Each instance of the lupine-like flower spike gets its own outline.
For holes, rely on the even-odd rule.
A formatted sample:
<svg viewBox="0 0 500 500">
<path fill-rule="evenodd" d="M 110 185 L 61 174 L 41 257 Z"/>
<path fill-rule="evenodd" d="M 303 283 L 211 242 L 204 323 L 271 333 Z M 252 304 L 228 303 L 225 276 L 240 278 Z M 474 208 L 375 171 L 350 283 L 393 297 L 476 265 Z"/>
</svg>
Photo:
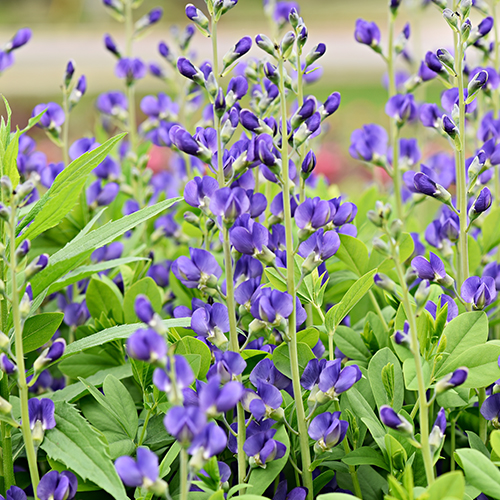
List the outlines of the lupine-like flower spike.
<svg viewBox="0 0 500 500">
<path fill-rule="evenodd" d="M 438 394 L 447 390 L 462 385 L 466 381 L 468 374 L 468 367 L 462 367 L 457 369 L 453 372 L 444 377 L 436 383 L 435 389 Z"/>
<path fill-rule="evenodd" d="M 150 492 L 160 496 L 164 494 L 167 488 L 167 484 L 159 476 L 159 465 L 157 455 L 153 452 L 142 446 L 137 449 L 137 459 L 135 460 L 128 456 L 119 457 L 115 462 L 115 467 L 118 474 L 123 482 L 126 486 L 143 488 Z"/>
<path fill-rule="evenodd" d="M 329 450 L 344 440 L 349 425 L 347 421 L 339 420 L 341 412 L 339 411 L 333 413 L 325 412 L 318 415 L 312 420 L 309 426 L 308 433 L 311 438 L 316 441 L 315 445 L 315 449 L 318 454 Z"/>
<path fill-rule="evenodd" d="M 42 477 L 37 487 L 37 497 L 41 500 L 70 500 L 74 498 L 77 492 L 78 482 L 76 477 L 72 472 L 66 471 L 59 473 L 58 471 L 52 470 Z"/>
<path fill-rule="evenodd" d="M 380 417 L 383 424 L 393 429 L 398 430 L 411 436 L 413 435 L 413 426 L 403 417 L 397 414 L 391 407 L 387 405 L 383 405 L 380 409 Z"/>
<path fill-rule="evenodd" d="M 194 381 L 194 375 L 188 362 L 182 355 L 177 355 L 167 358 L 166 367 L 156 368 L 153 374 L 153 383 L 158 389 L 166 393 L 169 400 L 175 404 L 182 402 L 182 391 L 192 385 Z M 172 362 L 174 366 L 174 374 L 175 380 L 172 380 Z"/>
</svg>

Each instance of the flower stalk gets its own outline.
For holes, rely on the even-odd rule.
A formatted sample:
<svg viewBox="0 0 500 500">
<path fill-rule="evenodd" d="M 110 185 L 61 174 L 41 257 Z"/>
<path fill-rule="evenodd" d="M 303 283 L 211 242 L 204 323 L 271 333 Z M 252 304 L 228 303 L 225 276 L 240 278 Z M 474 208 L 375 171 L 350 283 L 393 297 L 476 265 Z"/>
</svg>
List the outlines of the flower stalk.
<svg viewBox="0 0 500 500">
<path fill-rule="evenodd" d="M 38 484 L 40 480 L 38 471 L 36 454 L 32 437 L 28 405 L 28 388 L 26 380 L 23 346 L 23 329 L 21 315 L 19 305 L 19 295 L 17 282 L 16 263 L 16 246 L 17 208 L 14 198 L 12 196 L 11 209 L 11 214 L 9 223 L 10 249 L 10 263 L 12 295 L 12 315 L 15 335 L 16 361 L 18 369 L 18 380 L 19 394 L 21 406 L 21 429 L 25 446 L 25 450 L 27 457 L 32 485 L 35 496 L 35 500 L 38 498 L 36 494 Z"/>
<path fill-rule="evenodd" d="M 296 327 L 296 291 L 294 273 L 294 257 L 290 195 L 290 184 L 288 150 L 288 143 L 284 133 L 282 140 L 281 153 L 282 163 L 284 218 L 286 237 L 287 279 L 287 291 L 292 296 L 293 310 L 288 319 L 288 335 L 293 388 L 296 407 L 300 446 L 302 462 L 302 478 L 303 484 L 308 490 L 308 499 L 313 500 L 313 491 L 312 474 L 310 470 L 311 461 L 308 434 L 300 381 Z M 279 57 L 279 87 L 281 106 L 281 117 L 283 125 L 283 130 L 286 130 L 287 116 L 286 97 L 284 81 L 284 57 Z"/>
</svg>

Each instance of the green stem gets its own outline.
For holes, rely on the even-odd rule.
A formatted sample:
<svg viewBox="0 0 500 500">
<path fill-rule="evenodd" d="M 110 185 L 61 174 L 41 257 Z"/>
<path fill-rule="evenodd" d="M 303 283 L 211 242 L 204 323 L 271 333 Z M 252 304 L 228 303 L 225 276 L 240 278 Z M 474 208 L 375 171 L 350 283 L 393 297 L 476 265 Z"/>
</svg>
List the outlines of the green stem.
<svg viewBox="0 0 500 500">
<path fill-rule="evenodd" d="M 236 315 L 236 305 L 234 299 L 233 265 L 232 263 L 231 248 L 228 229 L 224 226 L 223 231 L 223 240 L 224 262 L 226 277 L 226 285 L 227 289 L 226 296 L 230 327 L 230 348 L 233 352 L 240 353 L 238 338 Z M 238 426 L 237 443 L 238 451 L 237 455 L 238 467 L 238 477 L 240 484 L 243 484 L 246 476 L 246 455 L 243 450 L 243 446 L 246 439 L 246 431 L 244 411 L 240 402 L 237 407 L 237 418 Z M 225 187 L 225 182 L 223 166 L 223 153 L 221 133 L 221 123 L 218 116 L 214 114 L 214 123 L 217 133 L 217 161 L 218 159 L 217 174 L 219 188 Z M 218 82 L 219 71 L 218 58 L 217 33 L 217 22 L 212 18 L 212 32 L 213 70 L 215 76 Z M 244 494 L 244 490 L 240 490 L 240 494 Z"/>
<path fill-rule="evenodd" d="M 455 69 L 458 79 L 459 103 L 459 131 L 461 142 L 461 148 L 458 152 L 458 162 L 456 162 L 457 205 L 459 213 L 460 227 L 459 239 L 457 252 L 458 264 L 458 277 L 457 288 L 460 290 L 463 283 L 469 276 L 468 260 L 468 253 L 467 228 L 468 224 L 467 209 L 467 189 L 465 159 L 466 144 L 465 123 L 465 110 L 464 89 L 463 66 L 463 60 L 464 54 L 461 33 L 455 34 Z"/>
<path fill-rule="evenodd" d="M 282 164 L 282 173 L 284 184 L 283 200 L 284 204 L 284 222 L 286 234 L 287 280 L 287 291 L 292 296 L 293 310 L 288 319 L 288 329 L 291 370 L 294 396 L 296 408 L 302 463 L 302 479 L 304 487 L 308 490 L 308 499 L 313 500 L 313 489 L 312 474 L 310 470 L 311 463 L 309 441 L 301 388 L 298 357 L 298 350 L 296 330 L 296 295 L 294 271 L 294 258 L 290 193 L 290 184 L 288 150 L 287 140 L 283 137 L 281 150 Z M 281 114 L 282 118 L 282 123 L 286 123 L 287 116 L 286 97 L 284 82 L 284 59 L 280 57 L 279 62 Z"/>
<path fill-rule="evenodd" d="M 329 356 L 329 360 L 332 361 L 333 361 L 335 357 L 334 346 L 334 341 L 333 343 L 334 338 L 335 330 L 333 332 L 329 332 L 328 335 Z"/>
<path fill-rule="evenodd" d="M 13 200 L 11 207 L 11 212 L 9 229 L 10 233 L 10 262 L 11 276 L 12 298 L 12 314 L 15 336 L 16 358 L 18 373 L 18 380 L 19 394 L 21 406 L 21 426 L 33 489 L 35 496 L 35 500 L 38 498 L 36 492 L 39 481 L 39 474 L 37 466 L 37 460 L 32 437 L 30 426 L 28 403 L 28 387 L 26 381 L 26 374 L 23 348 L 22 323 L 19 305 L 19 297 L 17 281 L 15 246 L 17 219 L 17 208 Z"/>
<path fill-rule="evenodd" d="M 479 436 L 485 445 L 487 441 L 487 422 L 485 418 L 481 414 L 479 411 Z M 484 387 L 478 389 L 478 406 L 480 410 L 486 398 L 486 391 Z"/>
<path fill-rule="evenodd" d="M 450 470 L 453 471 L 455 470 L 455 461 L 454 454 L 456 447 L 456 420 L 452 420 L 450 423 L 451 425 L 450 430 L 451 434 L 450 438 L 451 442 L 450 458 L 451 458 Z"/>
<path fill-rule="evenodd" d="M 397 219 L 403 220 L 402 196 L 401 191 L 401 174 L 399 168 L 399 151 L 398 126 L 395 118 L 390 118 L 390 141 L 393 151 L 393 169 L 392 176 L 395 200 L 395 212 Z M 396 85 L 395 70 L 394 31 L 395 15 L 389 10 L 389 16 L 388 25 L 389 29 L 387 62 L 389 81 L 389 98 L 393 97 L 397 92 Z"/>
<path fill-rule="evenodd" d="M 410 301 L 410 295 L 407 287 L 403 270 L 401 263 L 399 259 L 398 252 L 392 237 L 388 234 L 389 239 L 402 293 L 402 300 L 406 316 L 410 326 L 411 346 L 411 350 L 414 358 L 418 387 L 418 394 L 420 410 L 419 415 L 422 453 L 427 480 L 428 486 L 434 482 L 434 471 L 432 458 L 429 443 L 429 425 L 428 404 L 426 394 L 426 388 L 424 379 L 418 338 L 416 321 Z"/>
<path fill-rule="evenodd" d="M 188 492 L 189 488 L 188 481 L 188 456 L 187 452 L 185 448 L 181 448 L 180 455 L 180 500 L 188 500 Z"/>
<path fill-rule="evenodd" d="M 62 136 L 63 141 L 62 146 L 62 153 L 64 165 L 67 166 L 69 163 L 69 127 L 70 115 L 68 97 L 68 89 L 63 85 L 63 109 L 65 117 L 65 120 L 62 126 Z"/>
<path fill-rule="evenodd" d="M 349 470 L 353 484 L 354 488 L 354 493 L 358 498 L 362 499 L 362 494 L 358 477 L 357 472 L 355 466 L 350 465 Z M 346 436 L 342 442 L 346 455 L 350 453 L 350 447 Z M 335 399 L 334 403 L 335 411 L 337 412 L 341 412 L 339 401 Z"/>
</svg>

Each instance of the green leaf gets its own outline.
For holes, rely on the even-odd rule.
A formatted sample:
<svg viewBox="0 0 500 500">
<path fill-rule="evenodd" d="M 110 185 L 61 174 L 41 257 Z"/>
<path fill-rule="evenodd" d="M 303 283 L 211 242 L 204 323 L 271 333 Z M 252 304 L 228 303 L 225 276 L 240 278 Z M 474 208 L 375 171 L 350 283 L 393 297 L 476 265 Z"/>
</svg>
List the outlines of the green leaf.
<svg viewBox="0 0 500 500">
<path fill-rule="evenodd" d="M 160 464 L 159 469 L 159 476 L 161 480 L 168 475 L 170 471 L 172 463 L 176 459 L 180 452 L 181 448 L 179 442 L 175 441 L 172 445 Z"/>
<path fill-rule="evenodd" d="M 124 258 L 114 259 L 109 261 L 105 261 L 90 265 L 82 266 L 67 274 L 65 277 L 58 280 L 50 285 L 47 292 L 49 295 L 67 287 L 68 286 L 100 272 L 115 268 L 116 267 L 141 261 L 147 261 L 148 259 L 141 257 L 122 257 Z"/>
<path fill-rule="evenodd" d="M 117 397 L 108 398 L 106 395 L 104 395 L 95 387 L 83 378 L 79 377 L 80 382 L 82 382 L 86 388 L 90 393 L 103 408 L 109 412 L 112 416 L 120 425 L 127 435 L 133 440 L 135 436 L 137 428 L 132 430 L 128 424 L 128 422 L 125 422 L 123 418 L 120 414 L 123 410 L 123 409 L 119 407 L 115 407 Z M 134 412 L 136 412 L 135 405 L 134 406 Z"/>
<path fill-rule="evenodd" d="M 471 431 L 465 431 L 467 435 L 469 443 L 471 449 L 475 449 L 479 451 L 484 454 L 487 458 L 490 458 L 490 453 L 480 437 L 478 435 Z"/>
<path fill-rule="evenodd" d="M 109 283 L 110 279 L 102 279 L 106 277 L 93 277 L 90 281 L 86 293 L 86 301 L 87 307 L 91 315 L 95 319 L 99 319 L 102 313 L 107 317 L 112 317 L 117 323 L 123 323 L 124 308 L 122 306 L 122 299 L 120 291 L 113 282 Z"/>
<path fill-rule="evenodd" d="M 117 411 L 120 416 L 120 421 L 124 426 L 128 435 L 129 435 L 133 440 L 137 432 L 138 422 L 138 416 L 136 407 L 133 399 L 129 392 L 125 387 L 118 379 L 111 375 L 108 375 L 104 381 L 103 388 L 105 396 L 109 401 L 113 408 Z"/>
<path fill-rule="evenodd" d="M 200 366 L 198 376 L 200 379 L 204 379 L 210 367 L 211 361 L 211 352 L 209 347 L 203 342 L 191 336 L 185 336 L 174 345 L 175 353 L 178 354 L 192 354 L 199 355 L 200 359 Z"/>
<path fill-rule="evenodd" d="M 46 432 L 41 447 L 51 459 L 64 463 L 68 468 L 72 470 L 85 480 L 90 479 L 108 493 L 116 500 L 128 500 L 124 487 L 109 456 L 107 447 L 99 435 L 79 413 L 74 407 L 64 402 L 55 402 L 55 419 L 57 423 L 56 427 Z"/>
<path fill-rule="evenodd" d="M 297 342 L 302 342 L 308 345 L 311 349 L 315 347 L 319 339 L 319 330 L 313 327 L 309 327 L 305 329 L 297 332 Z"/>
<path fill-rule="evenodd" d="M 367 360 L 370 354 L 359 333 L 356 331 L 346 326 L 341 325 L 336 328 L 334 339 L 335 345 L 348 357 L 355 360 Z"/>
<path fill-rule="evenodd" d="M 341 242 L 339 249 L 335 255 L 338 259 L 345 263 L 347 267 L 359 276 L 361 276 L 365 274 L 367 270 L 368 256 L 368 250 L 365 244 L 359 240 L 351 236 L 343 234 L 339 234 Z"/>
<path fill-rule="evenodd" d="M 365 446 L 354 450 L 345 456 L 342 460 L 346 464 L 351 466 L 368 465 L 373 465 L 381 468 L 389 472 L 391 471 L 389 467 L 382 456 L 378 451 L 373 448 Z"/>
<path fill-rule="evenodd" d="M 477 450 L 471 449 L 460 449 L 455 452 L 458 462 L 464 471 L 468 483 L 477 488 L 486 495 L 500 500 L 500 471 L 484 454 Z"/>
<path fill-rule="evenodd" d="M 408 390 L 418 390 L 418 382 L 417 378 L 415 362 L 414 358 L 409 358 L 404 361 L 403 366 L 404 380 L 405 378 L 405 385 Z M 425 387 L 426 389 L 430 386 L 431 370 L 429 363 L 421 358 L 421 363 Z"/>
<path fill-rule="evenodd" d="M 64 388 L 64 389 L 53 392 L 44 393 L 42 397 L 49 398 L 55 401 L 59 401 L 74 402 L 87 393 L 87 389 L 82 383 L 78 381 Z M 108 375 L 112 375 L 118 379 L 124 379 L 132 376 L 131 364 L 125 364 L 103 370 L 100 371 L 86 379 L 89 383 L 97 387 L 102 386 L 104 380 Z"/>
<path fill-rule="evenodd" d="M 384 405 L 391 405 L 396 412 L 399 412 L 402 406 L 404 397 L 404 389 L 402 372 L 399 361 L 392 351 L 387 347 L 378 351 L 372 358 L 368 366 L 368 376 L 371 388 L 378 408 Z M 394 389 L 392 405 L 390 401 L 381 376 L 383 368 L 390 363 L 394 365 Z"/>
<path fill-rule="evenodd" d="M 332 333 L 335 329 L 348 314 L 352 309 L 371 288 L 374 284 L 373 277 L 376 274 L 377 270 L 371 270 L 360 278 L 351 286 L 342 299 L 341 302 L 333 306 L 327 313 L 325 322 L 327 330 Z"/>
<path fill-rule="evenodd" d="M 436 481 L 428 488 L 427 492 L 429 496 L 427 500 L 441 500 L 445 498 L 462 500 L 465 492 L 465 481 L 462 472 L 458 471 L 449 472 L 438 477 Z"/>
<path fill-rule="evenodd" d="M 498 430 L 493 430 L 490 436 L 490 442 L 493 450 L 497 456 L 500 456 L 500 431 Z"/>
<path fill-rule="evenodd" d="M 291 368 L 291 364 L 289 346 L 286 342 L 284 342 L 274 350 L 272 356 L 273 361 L 277 369 L 290 378 L 292 377 Z M 302 374 L 309 361 L 315 358 L 315 356 L 309 346 L 304 343 L 300 342 L 297 344 L 298 354 L 298 360 L 300 376 Z"/>
<path fill-rule="evenodd" d="M 84 260 L 89 257 L 93 250 L 113 242 L 115 239 L 134 227 L 167 209 L 179 200 L 179 198 L 174 198 L 163 201 L 151 206 L 146 207 L 132 214 L 110 222 L 82 236 L 82 232 L 63 248 L 50 257 L 49 266 L 32 278 L 31 282 L 34 298 L 46 288 L 79 265 Z"/>
<path fill-rule="evenodd" d="M 465 382 L 461 387 L 466 388 L 476 388 L 485 387 L 491 384 L 500 378 L 500 369 L 498 365 L 498 358 L 500 355 L 500 345 L 494 340 L 482 345 L 478 345 L 470 348 L 457 357 L 455 357 L 443 367 L 439 369 L 436 378 L 439 378 L 463 366 L 467 367 L 469 370 L 468 376 Z"/>
<path fill-rule="evenodd" d="M 387 433 L 384 427 L 380 423 L 378 419 L 369 404 L 360 392 L 355 387 L 351 387 L 345 394 L 346 394 L 353 413 L 365 423 L 369 429 L 372 436 L 382 450 L 385 450 L 385 444 L 384 437 Z"/>
<path fill-rule="evenodd" d="M 263 494 L 270 484 L 274 481 L 286 464 L 288 460 L 290 445 L 289 438 L 284 426 L 280 426 L 277 431 L 274 437 L 275 440 L 282 443 L 286 446 L 286 450 L 285 455 L 281 458 L 267 463 L 265 469 L 261 468 L 256 468 L 252 470 L 248 483 L 252 486 L 252 494 L 258 495 Z"/>
<path fill-rule="evenodd" d="M 485 255 L 489 252 L 496 246 L 500 243 L 500 233 L 498 229 L 500 225 L 500 208 L 494 208 L 484 217 L 482 227 L 482 232 L 483 254 Z"/>
<path fill-rule="evenodd" d="M 488 319 L 486 314 L 482 311 L 476 311 L 461 314 L 452 320 L 444 329 L 443 334 L 446 338 L 446 347 L 444 352 L 448 354 L 444 361 L 438 369 L 438 373 L 448 373 L 450 370 L 446 367 L 452 364 L 457 357 L 470 348 L 485 343 L 488 338 Z"/>
<path fill-rule="evenodd" d="M 159 288 L 151 277 L 146 277 L 134 283 L 126 292 L 124 297 L 123 306 L 125 317 L 125 323 L 134 323 L 140 321 L 135 312 L 135 299 L 140 294 L 146 295 L 149 299 L 155 312 L 161 312 L 162 298 Z"/>
<path fill-rule="evenodd" d="M 84 187 L 89 175 L 96 166 L 103 161 L 108 154 L 126 134 L 120 134 L 95 149 L 85 153 L 72 162 L 57 176 L 49 190 L 38 201 L 18 226 L 18 233 L 27 226 L 26 232 L 17 239 L 32 239 L 58 224 L 72 209 L 79 198 L 81 191 Z"/>
<path fill-rule="evenodd" d="M 65 359 L 84 350 L 117 340 L 128 339 L 135 331 L 143 326 L 142 322 L 137 324 L 115 326 L 98 332 L 94 334 L 76 341 L 68 345 L 62 358 Z M 185 328 L 190 326 L 190 318 L 171 318 L 163 321 L 165 328 L 181 327 Z"/>
<path fill-rule="evenodd" d="M 352 495 L 350 495 L 343 493 L 326 493 L 328 494 L 323 494 L 318 496 L 316 500 L 352 500 Z"/>
<path fill-rule="evenodd" d="M 23 349 L 25 354 L 36 350 L 48 342 L 52 337 L 61 324 L 65 314 L 58 312 L 46 312 L 29 317 L 24 324 L 23 333 Z M 15 344 L 13 344 L 13 350 L 15 354 Z"/>
</svg>

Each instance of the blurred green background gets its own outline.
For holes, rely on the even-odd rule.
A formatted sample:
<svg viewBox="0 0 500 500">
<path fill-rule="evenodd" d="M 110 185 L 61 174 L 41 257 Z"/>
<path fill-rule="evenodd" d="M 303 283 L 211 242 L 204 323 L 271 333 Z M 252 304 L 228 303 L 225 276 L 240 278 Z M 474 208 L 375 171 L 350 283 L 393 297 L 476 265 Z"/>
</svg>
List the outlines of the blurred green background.
<svg viewBox="0 0 500 500">
<path fill-rule="evenodd" d="M 123 47 L 124 27 L 108 15 L 100 0 L 0 0 L 0 44 L 8 41 L 17 28 L 28 26 L 33 30 L 33 37 L 29 44 L 15 52 L 16 64 L 0 77 L 0 90 L 8 99 L 14 111 L 14 123 L 24 124 L 35 104 L 52 100 L 60 103 L 60 86 L 67 60 L 75 60 L 78 75 L 82 73 L 87 76 L 89 90 L 72 114 L 70 136 L 74 140 L 83 135 L 92 135 L 96 117 L 93 102 L 101 91 L 123 89 L 123 82 L 114 76 L 115 59 L 103 48 L 102 36 L 108 32 Z M 371 178 L 362 165 L 348 156 L 349 138 L 353 130 L 371 122 L 389 125 L 384 110 L 387 94 L 381 83 L 385 68 L 382 59 L 369 48 L 355 42 L 353 34 L 355 21 L 358 17 L 377 22 L 382 30 L 382 43 L 386 44 L 387 0 L 302 0 L 301 13 L 309 30 L 308 48 L 321 41 L 327 44 L 327 54 L 319 61 L 325 70 L 322 79 L 306 89 L 322 100 L 335 90 L 342 92 L 342 107 L 329 121 L 330 129 L 320 153 L 319 167 L 335 182 L 347 179 L 357 183 L 358 175 Z M 416 71 L 425 51 L 451 45 L 451 34 L 440 14 L 432 5 L 424 9 L 417 0 L 409 0 L 401 8 L 397 23 L 397 33 L 411 20 L 412 32 L 408 49 L 413 59 L 410 63 L 400 60 L 398 68 L 409 72 Z M 263 13 L 261 0 L 239 0 L 238 5 L 223 18 L 219 30 L 220 57 L 240 38 L 270 31 Z M 156 48 L 160 40 L 169 41 L 171 25 L 186 26 L 185 0 L 145 0 L 135 15 L 139 17 L 158 5 L 165 9 L 162 20 L 149 35 L 135 44 L 133 53 L 148 62 L 162 62 Z M 150 75 L 137 84 L 138 97 L 162 90 L 162 83 Z M 198 54 L 199 60 L 210 56 L 210 44 L 197 32 L 191 46 Z M 419 98 L 439 99 L 440 85 L 430 85 Z M 45 141 L 43 145 L 51 161 L 59 161 L 58 151 Z M 203 0 L 193 1 L 199 8 L 204 9 Z M 37 131 L 38 139 L 44 137 Z"/>
</svg>

